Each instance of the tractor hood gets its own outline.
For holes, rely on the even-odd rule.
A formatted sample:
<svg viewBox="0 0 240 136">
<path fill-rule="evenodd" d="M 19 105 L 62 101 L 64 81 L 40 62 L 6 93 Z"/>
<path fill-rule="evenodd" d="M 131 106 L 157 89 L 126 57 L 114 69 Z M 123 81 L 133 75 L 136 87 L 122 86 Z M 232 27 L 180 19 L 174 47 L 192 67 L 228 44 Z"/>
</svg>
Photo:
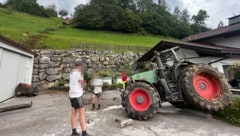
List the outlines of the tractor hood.
<svg viewBox="0 0 240 136">
<path fill-rule="evenodd" d="M 141 57 L 137 60 L 137 62 L 141 62 L 150 60 L 154 57 L 155 51 L 162 51 L 178 46 L 178 47 L 193 50 L 195 51 L 199 54 L 202 54 L 203 57 L 208 57 L 206 56 L 213 57 L 229 57 L 233 55 L 240 55 L 240 49 L 236 48 L 227 47 L 215 45 L 208 45 L 192 43 L 188 42 L 176 41 L 160 41 L 156 46 L 151 49 Z M 202 55 L 198 55 L 200 56 Z"/>
</svg>

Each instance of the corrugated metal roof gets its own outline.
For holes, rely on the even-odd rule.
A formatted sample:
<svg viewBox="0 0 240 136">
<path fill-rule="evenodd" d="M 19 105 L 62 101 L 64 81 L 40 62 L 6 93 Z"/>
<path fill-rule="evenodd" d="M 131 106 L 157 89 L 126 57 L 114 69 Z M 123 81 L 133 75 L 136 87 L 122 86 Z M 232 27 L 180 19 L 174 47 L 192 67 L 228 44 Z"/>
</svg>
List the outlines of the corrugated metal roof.
<svg viewBox="0 0 240 136">
<path fill-rule="evenodd" d="M 210 56 L 225 56 L 236 55 L 240 55 L 240 49 L 236 48 L 226 47 L 222 46 L 218 46 L 214 45 L 215 46 L 199 44 L 187 42 L 177 41 L 160 41 L 156 46 L 151 49 L 140 58 L 137 60 L 138 62 L 147 61 L 154 57 L 155 51 L 161 51 L 172 48 L 173 47 L 180 46 L 178 47 L 189 49 L 196 50 L 197 52 L 206 54 Z"/>
<path fill-rule="evenodd" d="M 189 42 L 194 42 L 203 40 L 213 38 L 227 35 L 236 34 L 240 35 L 240 23 L 232 25 L 229 26 L 226 26 L 216 29 L 201 33 L 189 36 L 183 39 L 182 40 L 182 41 Z"/>
<path fill-rule="evenodd" d="M 26 48 L 25 48 L 20 44 L 8 38 L 3 36 L 3 35 L 0 34 L 0 42 L 2 42 L 8 44 L 8 45 L 23 51 L 31 54 L 35 56 L 36 56 L 38 55 L 34 52 Z"/>
</svg>

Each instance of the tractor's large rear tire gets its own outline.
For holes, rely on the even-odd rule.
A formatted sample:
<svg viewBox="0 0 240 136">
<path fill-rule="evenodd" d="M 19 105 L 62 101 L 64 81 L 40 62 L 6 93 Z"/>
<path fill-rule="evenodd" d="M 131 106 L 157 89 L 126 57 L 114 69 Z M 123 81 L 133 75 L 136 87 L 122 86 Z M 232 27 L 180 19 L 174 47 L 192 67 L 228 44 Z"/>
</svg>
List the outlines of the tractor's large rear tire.
<svg viewBox="0 0 240 136">
<path fill-rule="evenodd" d="M 219 72 L 214 68 L 208 65 L 204 64 L 197 64 L 195 65 L 191 65 L 185 68 L 180 75 L 182 80 L 180 80 L 181 87 L 180 87 L 182 94 L 183 98 L 188 105 L 196 109 L 207 111 L 217 111 L 224 108 L 226 106 L 230 104 L 231 102 L 229 95 L 231 94 L 230 91 L 228 83 L 225 77 Z"/>
<path fill-rule="evenodd" d="M 157 111 L 158 106 L 159 108 L 159 103 L 160 99 L 159 95 L 155 89 L 150 85 L 146 83 L 142 82 L 135 82 L 130 84 L 122 95 L 122 104 L 128 114 L 131 118 L 141 120 L 145 120 L 152 117 Z"/>
</svg>

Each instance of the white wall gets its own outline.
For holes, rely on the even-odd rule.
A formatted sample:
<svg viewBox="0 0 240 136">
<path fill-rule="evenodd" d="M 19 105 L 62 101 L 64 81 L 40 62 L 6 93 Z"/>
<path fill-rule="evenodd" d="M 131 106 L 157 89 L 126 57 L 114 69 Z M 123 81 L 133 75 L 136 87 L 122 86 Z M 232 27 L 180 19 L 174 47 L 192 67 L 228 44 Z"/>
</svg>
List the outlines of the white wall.
<svg viewBox="0 0 240 136">
<path fill-rule="evenodd" d="M 211 40 L 209 40 L 217 45 L 225 46 L 230 47 L 240 48 L 240 36 L 234 36 L 236 37 L 225 38 L 221 37 L 223 38 L 219 38 Z"/>
<path fill-rule="evenodd" d="M 240 62 L 240 58 L 228 58 L 230 59 L 223 60 L 216 63 L 211 64 L 212 67 L 216 67 L 219 71 L 220 72 L 224 74 L 223 64 L 224 65 L 234 65 L 234 63 L 239 62 Z"/>
</svg>

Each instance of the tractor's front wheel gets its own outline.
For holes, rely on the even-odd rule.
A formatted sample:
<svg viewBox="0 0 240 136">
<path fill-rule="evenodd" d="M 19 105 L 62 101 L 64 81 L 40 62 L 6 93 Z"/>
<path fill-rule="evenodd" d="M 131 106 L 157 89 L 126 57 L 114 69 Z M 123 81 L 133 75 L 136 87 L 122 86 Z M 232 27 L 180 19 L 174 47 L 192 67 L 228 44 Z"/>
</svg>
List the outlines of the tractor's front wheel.
<svg viewBox="0 0 240 136">
<path fill-rule="evenodd" d="M 197 65 L 191 65 L 185 68 L 180 76 L 182 80 L 180 80 L 181 89 L 182 95 L 186 103 L 192 107 L 195 108 L 203 110 L 212 111 L 217 111 L 224 108 L 226 106 L 231 103 L 231 101 L 229 97 L 230 92 L 228 83 L 225 77 L 214 68 L 208 65 L 204 64 L 199 64 Z"/>
<path fill-rule="evenodd" d="M 122 96 L 122 104 L 129 116 L 133 118 L 133 119 L 144 120 L 145 120 L 153 116 L 153 114 L 155 114 L 159 105 L 160 98 L 156 90 L 150 85 L 146 83 L 142 82 L 135 82 L 130 85 L 127 88 Z"/>
</svg>

